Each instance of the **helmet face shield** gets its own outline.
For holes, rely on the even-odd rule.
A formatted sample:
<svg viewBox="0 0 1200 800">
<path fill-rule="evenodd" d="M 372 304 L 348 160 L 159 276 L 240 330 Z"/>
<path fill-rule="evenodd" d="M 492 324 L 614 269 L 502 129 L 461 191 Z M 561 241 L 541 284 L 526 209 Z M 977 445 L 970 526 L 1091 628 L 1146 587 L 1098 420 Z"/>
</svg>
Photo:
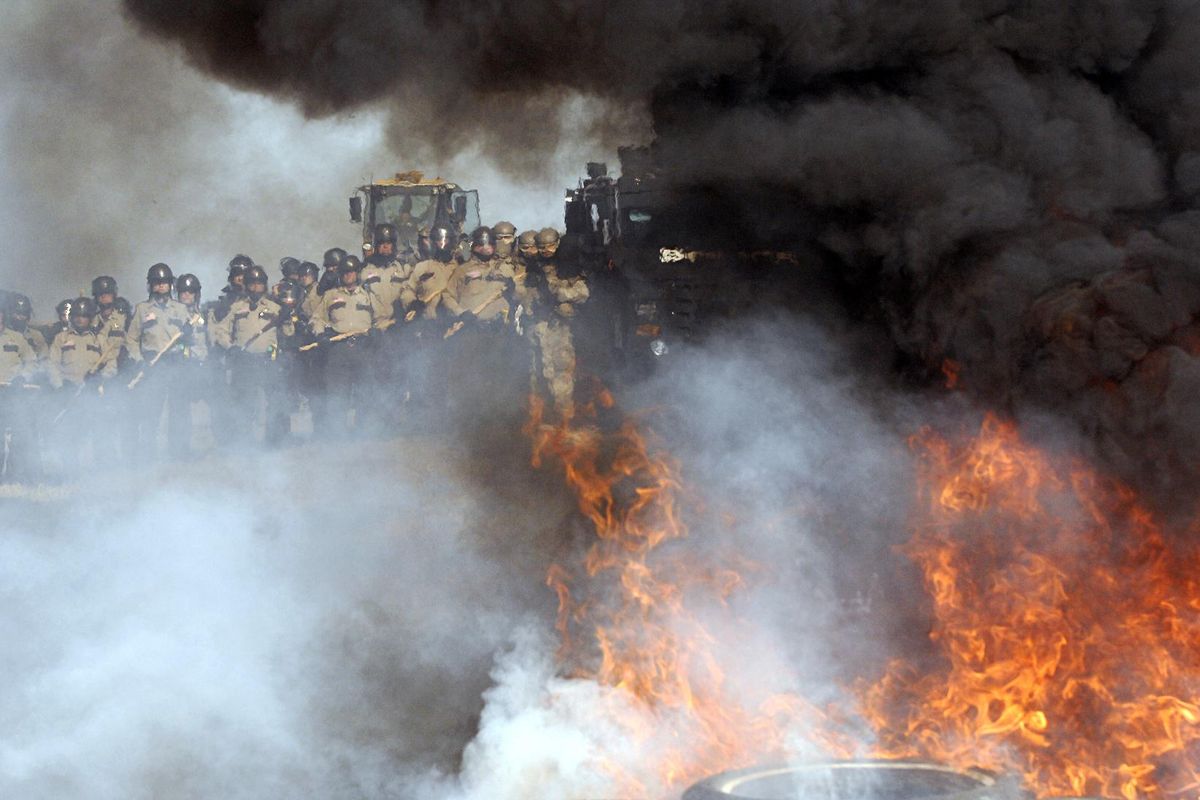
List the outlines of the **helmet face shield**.
<svg viewBox="0 0 1200 800">
<path fill-rule="evenodd" d="M 441 260 L 447 260 L 453 252 L 454 248 L 454 244 L 453 237 L 449 229 L 442 227 L 437 227 L 432 230 L 430 234 L 430 244 L 433 254 Z"/>
</svg>

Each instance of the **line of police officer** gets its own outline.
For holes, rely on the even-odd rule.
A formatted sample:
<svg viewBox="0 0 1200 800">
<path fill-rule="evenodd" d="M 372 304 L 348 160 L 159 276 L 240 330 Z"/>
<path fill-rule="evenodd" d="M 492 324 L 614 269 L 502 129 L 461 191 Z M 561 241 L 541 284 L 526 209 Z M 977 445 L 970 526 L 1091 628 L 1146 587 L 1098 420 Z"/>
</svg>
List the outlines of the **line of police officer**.
<svg viewBox="0 0 1200 800">
<path fill-rule="evenodd" d="M 59 304 L 60 322 L 44 333 L 32 324 L 29 298 L 13 294 L 0 312 L 0 419 L 4 431 L 0 481 L 47 469 L 71 472 L 85 439 L 96 454 L 131 461 L 156 457 L 161 418 L 165 412 L 168 454 L 179 459 L 192 453 L 192 402 L 205 401 L 216 445 L 251 447 L 283 443 L 290 430 L 290 414 L 305 402 L 312 415 L 314 433 L 393 430 L 416 408 L 431 414 L 509 392 L 496 386 L 497 376 L 528 376 L 563 420 L 573 416 L 575 354 L 569 322 L 590 294 L 585 279 L 558 269 L 559 234 L 551 228 L 517 234 L 513 224 L 502 222 L 475 230 L 465 242 L 444 225 L 421 231 L 413 251 L 398 252 L 397 229 L 389 223 L 375 226 L 373 246 L 365 261 L 336 247 L 325 252 L 323 275 L 314 263 L 286 257 L 280 264 L 284 279 L 270 288 L 266 271 L 243 254 L 233 258 L 220 299 L 202 304 L 200 281 L 192 274 L 175 277 L 167 264 L 154 264 L 147 273 L 148 298 L 132 307 L 118 295 L 116 281 L 104 275 L 93 280 L 91 296 Z M 253 434 L 262 407 L 266 409 L 262 443 Z"/>
</svg>

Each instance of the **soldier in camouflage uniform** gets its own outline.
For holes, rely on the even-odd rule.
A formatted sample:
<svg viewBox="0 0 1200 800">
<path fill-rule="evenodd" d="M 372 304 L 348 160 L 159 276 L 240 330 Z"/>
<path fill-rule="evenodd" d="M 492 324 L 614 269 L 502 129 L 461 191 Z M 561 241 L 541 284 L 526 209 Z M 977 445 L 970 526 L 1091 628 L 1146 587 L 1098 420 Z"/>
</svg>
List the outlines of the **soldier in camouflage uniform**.
<svg viewBox="0 0 1200 800">
<path fill-rule="evenodd" d="M 288 408 L 285 395 L 286 389 L 281 371 L 279 335 L 294 336 L 294 322 L 283 313 L 280 305 L 266 296 L 268 280 L 265 270 L 258 266 L 253 266 L 245 272 L 245 295 L 233 303 L 228 314 L 214 333 L 214 339 L 225 344 L 230 357 L 232 398 L 234 407 L 235 441 L 246 447 L 252 442 L 251 426 L 256 418 L 260 395 L 266 403 L 264 441 L 269 445 L 278 445 L 288 433 Z"/>
<path fill-rule="evenodd" d="M 559 233 L 551 228 L 545 228 L 536 234 L 537 260 L 528 262 L 525 283 L 534 303 L 534 320 L 530 330 L 537 358 L 540 383 L 548 394 L 560 421 L 567 422 L 574 416 L 574 399 L 576 356 L 569 322 L 576 314 L 576 306 L 586 301 L 589 296 L 588 285 L 581 276 L 568 277 L 560 273 L 556 259 L 559 243 Z"/>
<path fill-rule="evenodd" d="M 126 340 L 126 348 L 140 378 L 134 388 L 140 402 L 135 404 L 139 428 L 139 453 L 155 454 L 157 433 L 164 406 L 167 410 L 168 453 L 179 459 L 189 454 L 192 429 L 190 399 L 182 392 L 182 384 L 177 380 L 179 367 L 192 357 L 186 343 L 194 328 L 201 320 L 193 318 L 186 306 L 171 297 L 174 277 L 169 266 L 159 263 L 151 267 L 147 275 L 149 298 L 135 306 Z M 149 364 L 157 358 L 153 367 Z"/>
</svg>

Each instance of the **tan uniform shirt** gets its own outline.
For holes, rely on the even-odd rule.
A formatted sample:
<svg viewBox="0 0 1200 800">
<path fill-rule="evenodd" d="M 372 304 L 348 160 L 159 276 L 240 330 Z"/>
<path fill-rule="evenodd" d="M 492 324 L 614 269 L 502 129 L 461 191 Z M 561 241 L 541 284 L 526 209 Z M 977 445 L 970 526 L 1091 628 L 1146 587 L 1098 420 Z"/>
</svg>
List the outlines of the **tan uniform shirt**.
<svg viewBox="0 0 1200 800">
<path fill-rule="evenodd" d="M 125 346 L 126 330 L 128 318 L 121 312 L 113 308 L 106 319 L 102 314 L 97 314 L 92 328 L 98 335 L 106 351 L 114 347 L 119 349 Z"/>
<path fill-rule="evenodd" d="M 0 384 L 23 383 L 30 379 L 37 366 L 38 357 L 23 335 L 10 329 L 0 330 Z"/>
<path fill-rule="evenodd" d="M 508 300 L 502 295 L 512 286 L 511 277 L 505 275 L 503 263 L 495 260 L 484 262 L 473 257 L 458 266 L 451 277 L 445 293 L 444 300 L 447 309 L 456 315 L 471 311 L 482 321 L 507 320 L 510 312 Z"/>
<path fill-rule="evenodd" d="M 31 325 L 27 325 L 26 329 L 19 334 L 24 337 L 39 359 L 44 358 L 48 353 L 49 348 L 45 336 L 38 330 Z"/>
<path fill-rule="evenodd" d="M 415 265 L 406 288 L 408 295 L 426 305 L 421 316 L 426 319 L 436 319 L 438 309 L 442 304 L 442 300 L 456 266 L 454 262 L 445 263 L 434 259 L 427 259 Z"/>
<path fill-rule="evenodd" d="M 351 288 L 340 287 L 330 288 L 322 297 L 317 312 L 312 321 L 313 332 L 319 334 L 330 331 L 336 334 L 353 333 L 365 333 L 373 327 L 377 327 L 388 318 L 380 298 L 368 290 L 359 285 Z"/>
<path fill-rule="evenodd" d="M 178 332 L 182 339 L 191 316 L 186 306 L 176 300 L 168 298 L 162 301 L 149 300 L 138 303 L 134 310 L 126 339 L 126 348 L 132 360 L 138 362 L 151 360 L 169 344 Z"/>
<path fill-rule="evenodd" d="M 271 299 L 264 297 L 255 302 L 244 296 L 233 303 L 227 316 L 217 325 L 222 329 L 217 338 L 229 342 L 231 347 L 242 349 L 251 354 L 265 354 L 278 350 L 278 336 L 281 329 L 286 337 L 294 334 L 294 326 L 290 321 L 277 326 L 276 321 L 282 310 L 280 305 Z"/>
<path fill-rule="evenodd" d="M 65 382 L 75 385 L 82 383 L 88 374 L 94 370 L 98 372 L 104 377 L 111 377 L 116 374 L 116 356 L 106 357 L 107 352 L 100 337 L 91 330 L 79 333 L 68 327 L 56 335 L 50 346 L 47 361 L 47 370 L 51 385 L 55 388 L 61 388 Z M 103 359 L 105 364 L 100 369 L 96 369 Z"/>
<path fill-rule="evenodd" d="M 385 267 L 380 267 L 369 264 L 364 266 L 361 273 L 362 284 L 380 298 L 387 312 L 386 319 L 391 319 L 394 313 L 395 304 L 403 299 L 402 306 L 411 302 L 411 295 L 407 287 L 414 267 L 398 260 L 394 260 Z"/>
</svg>

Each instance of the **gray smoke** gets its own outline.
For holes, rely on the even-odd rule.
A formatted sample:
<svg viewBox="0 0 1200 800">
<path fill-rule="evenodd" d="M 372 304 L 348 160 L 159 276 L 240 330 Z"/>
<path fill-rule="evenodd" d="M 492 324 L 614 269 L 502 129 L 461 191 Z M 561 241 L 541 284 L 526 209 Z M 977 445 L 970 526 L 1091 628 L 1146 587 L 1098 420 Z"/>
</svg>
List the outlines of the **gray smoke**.
<svg viewBox="0 0 1200 800">
<path fill-rule="evenodd" d="M 0 794 L 23 797 L 168 798 L 325 797 L 348 800 L 615 796 L 614 767 L 649 786 L 648 796 L 670 796 L 661 783 L 662 759 L 695 724 L 685 713 L 640 705 L 623 690 L 563 675 L 555 659 L 554 596 L 543 583 L 551 561 L 572 565 L 593 536 L 551 464 L 533 473 L 523 440 L 511 430 L 486 446 L 459 436 L 408 436 L 390 443 L 328 441 L 270 455 L 251 448 L 184 465 L 100 466 L 69 496 L 41 505 L 8 500 L 0 547 L 8 639 L 0 673 L 10 690 L 0 704 Z M 887 655 L 914 649 L 893 628 L 897 606 L 919 614 L 917 586 L 888 553 L 908 535 L 903 524 L 912 483 L 902 437 L 915 425 L 910 401 L 859 375 L 860 358 L 878 342 L 846 350 L 847 332 L 777 320 L 730 328 L 717 349 L 680 352 L 675 365 L 630 400 L 663 410 L 644 421 L 685 464 L 688 540 L 664 546 L 664 556 L 687 554 L 718 567 L 756 563 L 726 607 L 701 593 L 691 607 L 716 638 L 710 651 L 728 675 L 727 694 L 751 710 L 773 692 L 798 692 L 815 701 L 837 700 L 848 664 L 867 670 Z M 795 730 L 796 753 L 814 754 L 803 730 Z"/>
<path fill-rule="evenodd" d="M 180 44 L 191 63 L 230 83 L 287 98 L 317 118 L 361 106 L 388 108 L 393 144 L 421 139 L 434 155 L 472 148 L 519 175 L 538 164 L 529 154 L 552 151 L 562 133 L 549 111 L 566 91 L 595 98 L 609 134 L 637 133 L 636 115 L 648 113 L 658 159 L 680 183 L 715 187 L 744 206 L 730 228 L 771 243 L 809 236 L 829 253 L 854 307 L 887 327 L 907 372 L 927 381 L 948 358 L 961 364 L 964 386 L 987 403 L 1024 416 L 1048 408 L 1072 420 L 1106 464 L 1164 501 L 1198 477 L 1195 406 L 1184 401 L 1197 379 L 1195 321 L 1199 312 L 1194 201 L 1200 182 L 1200 119 L 1195 100 L 1200 74 L 1190 50 L 1200 11 L 1194 2 L 1120 2 L 1071 6 L 1038 2 L 842 3 L 714 2 L 701 7 L 642 2 L 579 6 L 548 0 L 495 10 L 464 3 L 208 2 L 188 6 L 145 0 L 126 0 L 125 7 L 144 30 Z"/>
</svg>

